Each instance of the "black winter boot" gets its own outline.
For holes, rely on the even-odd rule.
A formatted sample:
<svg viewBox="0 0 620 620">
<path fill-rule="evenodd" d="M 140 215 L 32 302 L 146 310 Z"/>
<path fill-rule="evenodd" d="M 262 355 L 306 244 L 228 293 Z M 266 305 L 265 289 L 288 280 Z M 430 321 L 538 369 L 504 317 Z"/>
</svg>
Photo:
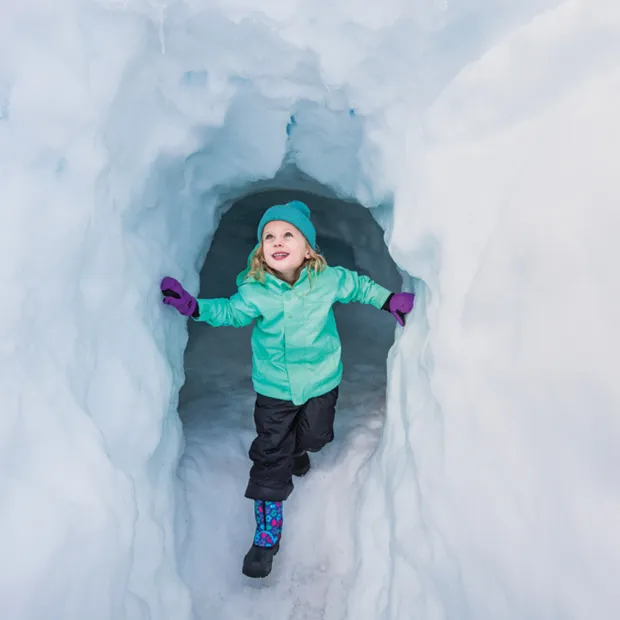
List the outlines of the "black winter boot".
<svg viewBox="0 0 620 620">
<path fill-rule="evenodd" d="M 309 472 L 311 466 L 309 457 L 306 451 L 300 455 L 295 455 L 293 458 L 293 468 L 292 472 L 294 476 L 302 477 Z"/>
<path fill-rule="evenodd" d="M 257 528 L 254 538 L 254 543 L 244 558 L 242 573 L 253 578 L 263 578 L 269 575 L 272 568 L 273 558 L 278 552 L 283 523 L 283 502 L 255 500 L 254 505 L 254 511 Z"/>
<path fill-rule="evenodd" d="M 253 578 L 264 578 L 268 576 L 272 569 L 273 557 L 279 552 L 279 542 L 271 547 L 262 547 L 255 545 L 252 546 L 244 558 L 242 571 L 244 575 Z"/>
</svg>

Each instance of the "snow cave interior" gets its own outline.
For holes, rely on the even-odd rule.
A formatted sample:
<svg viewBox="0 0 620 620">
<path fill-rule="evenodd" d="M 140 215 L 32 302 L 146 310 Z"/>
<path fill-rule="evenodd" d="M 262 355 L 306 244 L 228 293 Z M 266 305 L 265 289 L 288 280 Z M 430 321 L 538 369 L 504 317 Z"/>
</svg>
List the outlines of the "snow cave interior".
<svg viewBox="0 0 620 620">
<path fill-rule="evenodd" d="M 451 0 L 370 2 L 146 0 L 28 0 L 4 5 L 0 26 L 0 269 L 5 297 L 0 312 L 2 415 L 0 419 L 0 596 L 3 620 L 468 620 L 614 620 L 620 616 L 616 578 L 620 575 L 619 388 L 616 366 L 620 309 L 617 188 L 620 133 L 620 4 L 606 0 Z M 298 482 L 285 511 L 286 542 L 267 580 L 248 580 L 239 571 L 253 531 L 251 502 L 244 498 L 254 398 L 250 380 L 250 329 L 218 328 L 188 321 L 161 303 L 159 280 L 169 274 L 200 296 L 228 296 L 254 242 L 256 223 L 263 209 L 286 198 L 308 201 L 327 261 L 366 273 L 391 290 L 416 291 L 416 305 L 403 330 L 388 313 L 358 305 L 335 307 L 346 366 L 333 443 L 313 458 L 313 472 Z"/>
<path fill-rule="evenodd" d="M 186 382 L 180 394 L 179 413 L 184 424 L 187 447 L 179 469 L 187 489 L 191 528 L 187 550 L 187 583 L 193 582 L 194 600 L 201 599 L 208 615 L 221 612 L 218 597 L 231 585 L 228 597 L 232 598 L 239 585 L 239 566 L 231 561 L 232 556 L 242 557 L 254 530 L 250 501 L 242 499 L 249 461 L 246 453 L 254 436 L 250 336 L 251 328 L 205 328 L 205 324 L 191 322 L 184 363 Z M 268 607 L 281 609 L 285 618 L 292 601 L 285 594 L 303 573 L 315 572 L 309 594 L 297 587 L 296 604 L 307 611 L 325 599 L 327 589 L 345 589 L 350 566 L 330 562 L 333 547 L 345 556 L 347 524 L 334 518 L 334 511 L 346 514 L 354 498 L 343 489 L 355 484 L 355 479 L 342 483 L 369 458 L 377 443 L 385 410 L 386 359 L 394 337 L 394 319 L 386 313 L 361 304 L 337 305 L 334 310 L 342 341 L 345 372 L 341 388 L 333 447 L 312 456 L 313 476 L 298 482 L 308 514 L 295 508 L 300 502 L 286 501 L 291 510 L 290 527 L 291 550 L 312 555 L 311 569 L 305 560 L 299 565 L 295 562 L 283 571 L 279 585 L 272 590 L 274 600 Z M 311 209 L 320 250 L 330 265 L 340 265 L 369 276 L 394 292 L 402 289 L 402 278 L 387 251 L 381 227 L 363 206 L 331 197 L 325 187 L 320 194 L 291 190 L 265 190 L 247 195 L 230 206 L 218 225 L 201 273 L 201 297 L 228 297 L 236 291 L 235 278 L 245 268 L 247 257 L 256 244 L 256 232 L 259 219 L 266 208 L 295 199 L 304 201 Z M 252 614 L 251 599 L 246 609 L 230 610 L 231 617 Z"/>
</svg>

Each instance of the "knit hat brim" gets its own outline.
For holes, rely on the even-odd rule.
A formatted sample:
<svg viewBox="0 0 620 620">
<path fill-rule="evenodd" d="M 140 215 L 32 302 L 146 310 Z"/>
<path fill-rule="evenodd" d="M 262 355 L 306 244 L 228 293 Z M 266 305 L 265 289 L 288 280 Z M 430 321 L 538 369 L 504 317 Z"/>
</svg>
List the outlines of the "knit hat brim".
<svg viewBox="0 0 620 620">
<path fill-rule="evenodd" d="M 271 207 L 263 214 L 258 227 L 257 235 L 259 243 L 262 241 L 262 234 L 266 224 L 273 221 L 285 221 L 296 227 L 304 236 L 312 248 L 316 250 L 316 230 L 310 219 L 310 209 L 302 201 L 292 201 L 282 205 L 275 205 Z"/>
</svg>

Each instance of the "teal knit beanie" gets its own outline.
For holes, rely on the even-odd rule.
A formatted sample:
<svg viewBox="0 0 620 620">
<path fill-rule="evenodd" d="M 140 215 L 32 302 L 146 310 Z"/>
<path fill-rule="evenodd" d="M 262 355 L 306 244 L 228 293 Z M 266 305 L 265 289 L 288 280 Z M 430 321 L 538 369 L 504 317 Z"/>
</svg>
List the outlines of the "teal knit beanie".
<svg viewBox="0 0 620 620">
<path fill-rule="evenodd" d="M 262 235 L 264 227 L 268 222 L 275 221 L 284 221 L 289 223 L 296 227 L 305 237 L 312 248 L 316 250 L 316 231 L 310 219 L 310 209 L 303 202 L 295 200 L 283 205 L 275 205 L 269 208 L 263 215 L 259 223 L 257 236 L 259 243 L 262 241 Z"/>
</svg>

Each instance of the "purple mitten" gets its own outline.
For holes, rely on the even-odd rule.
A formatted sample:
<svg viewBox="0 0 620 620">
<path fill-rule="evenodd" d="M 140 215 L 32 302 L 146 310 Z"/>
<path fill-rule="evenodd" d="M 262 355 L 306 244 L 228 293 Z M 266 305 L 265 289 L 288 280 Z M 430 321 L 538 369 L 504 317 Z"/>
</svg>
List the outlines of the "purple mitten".
<svg viewBox="0 0 620 620">
<path fill-rule="evenodd" d="M 415 295 L 412 293 L 400 292 L 392 295 L 389 300 L 389 311 L 396 319 L 401 326 L 404 326 L 405 322 L 405 315 L 409 313 L 413 309 Z"/>
<path fill-rule="evenodd" d="M 193 315 L 197 307 L 197 301 L 191 294 L 187 292 L 177 280 L 171 277 L 164 277 L 160 285 L 161 292 L 164 296 L 163 303 L 175 307 L 180 314 L 185 316 L 189 316 Z"/>
</svg>

